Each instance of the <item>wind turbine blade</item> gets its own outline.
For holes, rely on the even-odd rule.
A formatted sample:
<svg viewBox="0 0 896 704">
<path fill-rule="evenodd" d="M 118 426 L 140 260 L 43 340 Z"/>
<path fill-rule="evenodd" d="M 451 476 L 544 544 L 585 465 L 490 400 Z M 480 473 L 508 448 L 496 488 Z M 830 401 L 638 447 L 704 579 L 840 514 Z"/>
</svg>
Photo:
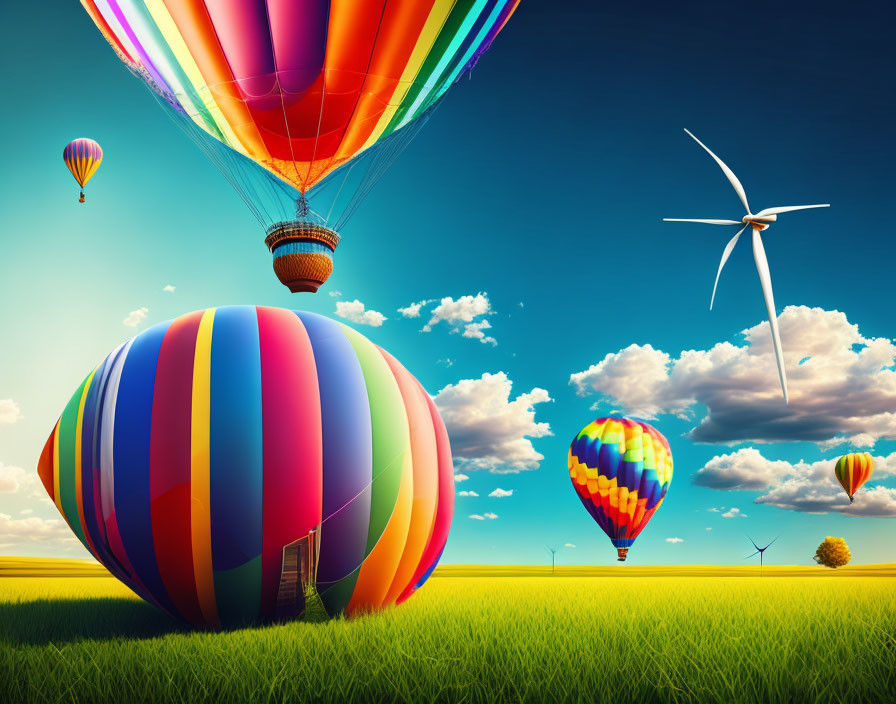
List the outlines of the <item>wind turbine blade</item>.
<svg viewBox="0 0 896 704">
<path fill-rule="evenodd" d="M 747 213 L 750 213 L 750 209 L 744 189 L 741 183 L 731 169 L 703 143 L 694 135 L 689 130 L 685 129 L 685 132 L 695 140 L 717 163 L 723 171 L 739 197 L 745 208 Z"/>
<path fill-rule="evenodd" d="M 807 209 L 821 208 L 830 207 L 830 204 L 818 204 L 814 205 L 792 206 L 784 206 L 769 208 L 763 210 L 756 214 L 757 217 L 760 217 L 785 213 L 795 211 Z"/>
<path fill-rule="evenodd" d="M 741 225 L 742 221 L 727 220 L 719 219 L 685 219 L 663 218 L 663 222 L 684 222 L 731 226 L 732 225 Z"/>
<path fill-rule="evenodd" d="M 763 292 L 769 318 L 770 327 L 782 390 L 786 405 L 789 401 L 783 354 L 778 327 L 771 280 L 767 259 L 758 227 L 752 227 L 752 238 L 754 258 Z"/>
<path fill-rule="evenodd" d="M 757 544 L 752 539 L 750 536 L 747 536 L 751 543 L 757 551 L 758 552 L 761 550 Z"/>
<path fill-rule="evenodd" d="M 746 228 L 745 224 L 729 242 L 724 249 L 715 281 L 711 301 L 710 310 L 712 310 L 714 302 L 714 298 L 721 272 L 730 255 L 737 243 L 739 237 Z"/>
<path fill-rule="evenodd" d="M 756 555 L 756 554 L 760 554 L 759 553 L 758 549 L 757 551 L 748 556 L 744 558 L 745 560 L 750 558 Z"/>
<path fill-rule="evenodd" d="M 763 551 L 767 549 L 772 544 L 781 536 L 779 535 L 774 539 L 767 545 L 763 548 L 762 549 Z"/>
</svg>

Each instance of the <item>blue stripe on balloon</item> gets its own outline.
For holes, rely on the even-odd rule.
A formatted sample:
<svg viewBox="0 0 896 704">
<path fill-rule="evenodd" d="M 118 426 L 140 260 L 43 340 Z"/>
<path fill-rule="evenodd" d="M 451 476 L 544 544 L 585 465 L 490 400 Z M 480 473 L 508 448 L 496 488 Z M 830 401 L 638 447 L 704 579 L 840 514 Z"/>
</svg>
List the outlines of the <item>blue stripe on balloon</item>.
<svg viewBox="0 0 896 704">
<path fill-rule="evenodd" d="M 414 591 L 420 589 L 429 578 L 437 566 L 442 555 L 444 551 L 444 545 L 442 549 L 439 553 L 431 565 L 427 569 L 414 587 Z"/>
<path fill-rule="evenodd" d="M 259 556 L 262 548 L 262 520 L 263 450 L 260 348 L 256 308 L 248 306 L 229 306 L 216 309 L 211 343 L 210 416 L 210 462 L 211 544 L 213 570 L 220 571 L 234 569 Z"/>
<path fill-rule="evenodd" d="M 172 614 L 178 614 L 167 593 L 158 570 L 153 542 L 150 506 L 150 434 L 156 368 L 162 341 L 170 323 L 166 322 L 149 328 L 134 339 L 124 363 L 115 408 L 113 462 L 114 505 L 117 525 L 130 562 L 142 582 L 158 600 L 161 606 Z"/>
<path fill-rule="evenodd" d="M 84 520 L 83 525 L 101 560 L 105 561 L 109 558 L 104 532 L 97 521 L 98 479 L 97 475 L 99 467 L 94 450 L 94 440 L 97 429 L 97 416 L 103 377 L 110 362 L 107 357 L 96 370 L 86 394 L 82 418 L 81 451 L 81 482 L 82 504 Z"/>
<path fill-rule="evenodd" d="M 369 527 L 371 492 L 367 490 L 372 480 L 372 434 L 369 401 L 362 369 L 354 348 L 337 323 L 316 314 L 297 312 L 307 331 L 313 348 L 320 390 L 323 450 L 323 503 L 318 581 L 320 592 L 354 572 L 364 559 Z M 343 605 L 328 603 L 328 607 L 333 613 L 343 610 L 350 596 L 348 591 Z"/>
<path fill-rule="evenodd" d="M 617 443 L 602 443 L 598 455 L 597 460 L 594 464 L 588 463 L 589 466 L 598 467 L 601 474 L 609 479 L 617 477 L 622 459 L 622 456 L 619 451 L 619 447 Z"/>
</svg>

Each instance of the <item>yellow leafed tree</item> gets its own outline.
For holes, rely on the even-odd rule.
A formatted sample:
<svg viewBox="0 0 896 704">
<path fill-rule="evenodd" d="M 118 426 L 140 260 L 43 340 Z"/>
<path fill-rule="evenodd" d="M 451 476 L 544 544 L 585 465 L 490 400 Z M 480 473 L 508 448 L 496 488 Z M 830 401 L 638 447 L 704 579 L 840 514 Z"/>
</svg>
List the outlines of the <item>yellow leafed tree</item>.
<svg viewBox="0 0 896 704">
<path fill-rule="evenodd" d="M 851 554 L 848 546 L 843 538 L 828 536 L 819 546 L 814 557 L 815 561 L 822 565 L 833 569 L 848 564 L 851 558 Z"/>
</svg>

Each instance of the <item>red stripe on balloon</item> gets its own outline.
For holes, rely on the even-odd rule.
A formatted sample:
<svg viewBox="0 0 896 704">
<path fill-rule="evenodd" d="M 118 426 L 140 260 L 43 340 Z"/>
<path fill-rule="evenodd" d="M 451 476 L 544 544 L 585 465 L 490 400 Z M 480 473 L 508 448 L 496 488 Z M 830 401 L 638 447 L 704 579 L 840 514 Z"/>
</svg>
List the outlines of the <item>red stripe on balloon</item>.
<svg viewBox="0 0 896 704">
<path fill-rule="evenodd" d="M 42 451 L 38 465 L 38 474 L 41 481 L 51 500 L 56 501 L 53 476 L 53 456 L 54 442 L 58 426 L 58 424 L 51 433 Z"/>
<path fill-rule="evenodd" d="M 257 310 L 261 367 L 263 458 L 262 614 L 269 618 L 274 614 L 281 573 L 283 547 L 305 536 L 321 522 L 323 490 L 320 398 L 314 354 L 309 337 L 299 317 L 290 311 L 259 306 Z"/>
<path fill-rule="evenodd" d="M 191 432 L 192 380 L 197 332 L 202 315 L 201 311 L 176 319 L 167 330 L 160 349 L 154 386 L 150 438 L 150 491 L 153 540 L 157 565 L 166 590 L 182 617 L 194 624 L 203 624 L 194 578 L 191 537 Z"/>
</svg>

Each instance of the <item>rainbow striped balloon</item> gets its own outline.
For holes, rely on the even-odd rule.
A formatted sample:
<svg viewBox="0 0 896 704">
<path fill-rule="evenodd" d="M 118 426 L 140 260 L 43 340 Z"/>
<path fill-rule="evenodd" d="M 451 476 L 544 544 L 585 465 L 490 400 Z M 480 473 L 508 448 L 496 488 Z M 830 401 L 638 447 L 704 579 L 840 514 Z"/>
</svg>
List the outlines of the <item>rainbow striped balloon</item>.
<svg viewBox="0 0 896 704">
<path fill-rule="evenodd" d="M 599 418 L 582 429 L 571 443 L 568 458 L 569 473 L 580 500 L 617 549 L 619 561 L 624 561 L 628 550 L 662 503 L 672 479 L 673 467 L 672 454 L 666 438 L 653 427 L 645 422 L 619 416 Z"/>
<path fill-rule="evenodd" d="M 854 502 L 854 496 L 870 477 L 874 469 L 874 461 L 869 452 L 862 453 L 851 453 L 843 456 L 838 459 L 835 466 L 835 475 L 852 503 Z"/>
<path fill-rule="evenodd" d="M 38 471 L 45 488 L 76 536 L 97 559 L 140 596 L 187 623 L 209 627 L 294 617 L 315 605 L 331 616 L 374 610 L 401 602 L 421 586 L 437 563 L 448 536 L 455 501 L 452 462 L 446 429 L 429 395 L 398 361 L 354 330 L 319 315 L 266 307 L 233 306 L 198 311 L 148 329 L 115 350 L 85 379 L 67 405 L 44 447 Z"/>
<path fill-rule="evenodd" d="M 66 145 L 63 152 L 63 161 L 81 187 L 79 202 L 85 202 L 84 188 L 100 166 L 103 158 L 103 153 L 99 144 L 94 140 L 87 138 L 79 138 Z"/>
</svg>

